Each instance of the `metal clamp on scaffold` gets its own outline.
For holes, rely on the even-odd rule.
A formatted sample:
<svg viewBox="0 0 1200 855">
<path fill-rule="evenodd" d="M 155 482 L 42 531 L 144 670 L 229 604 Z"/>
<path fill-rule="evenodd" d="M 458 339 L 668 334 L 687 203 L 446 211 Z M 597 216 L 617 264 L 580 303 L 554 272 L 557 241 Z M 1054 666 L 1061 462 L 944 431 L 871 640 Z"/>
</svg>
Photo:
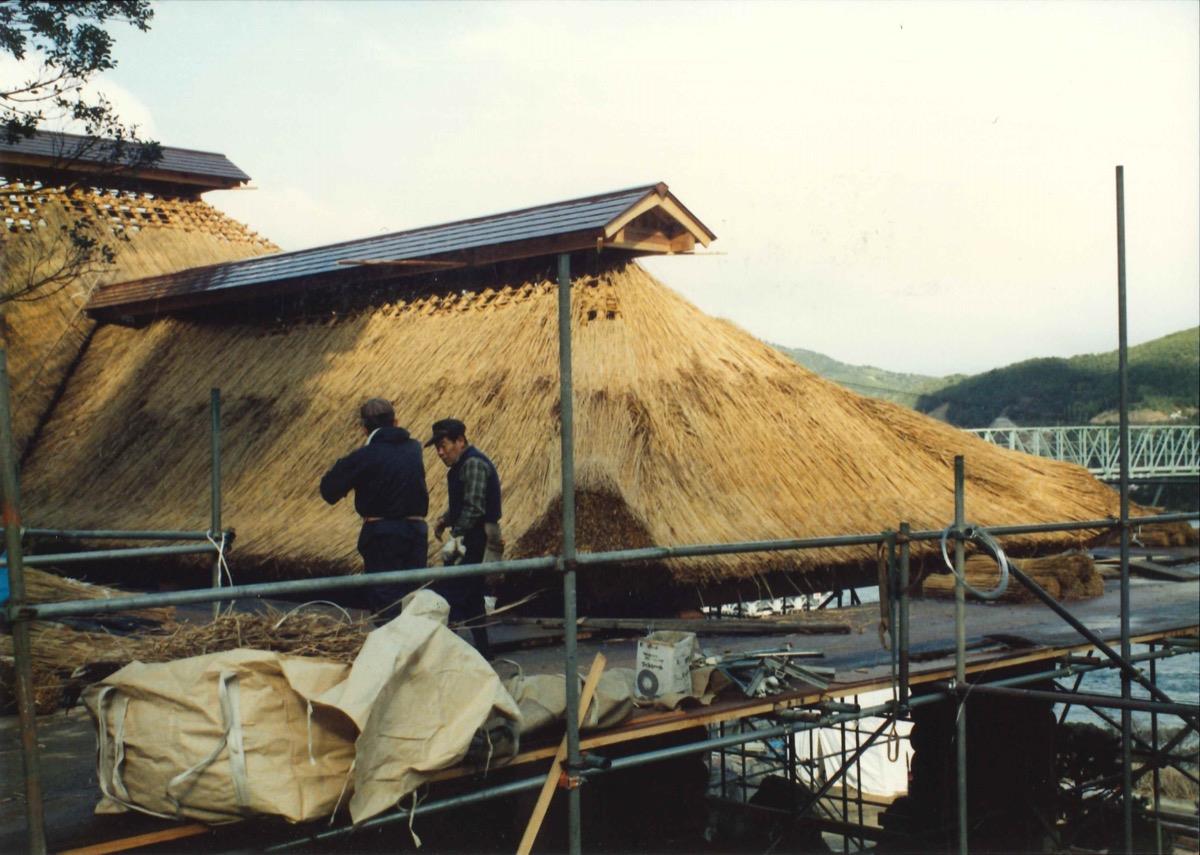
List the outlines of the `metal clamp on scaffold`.
<svg viewBox="0 0 1200 855">
<path fill-rule="evenodd" d="M 1000 598 L 1007 589 L 1009 578 L 1009 567 L 1008 560 L 1001 546 L 986 531 L 969 523 L 961 530 L 961 537 L 966 541 L 976 541 L 992 554 L 998 565 L 1000 572 L 1000 578 L 996 587 L 987 591 L 978 590 L 968 583 L 965 573 L 959 574 L 949 556 L 947 548 L 948 538 L 957 531 L 952 523 L 942 533 L 940 543 L 942 557 L 951 574 L 958 576 L 965 589 L 983 600 L 995 600 Z"/>
</svg>

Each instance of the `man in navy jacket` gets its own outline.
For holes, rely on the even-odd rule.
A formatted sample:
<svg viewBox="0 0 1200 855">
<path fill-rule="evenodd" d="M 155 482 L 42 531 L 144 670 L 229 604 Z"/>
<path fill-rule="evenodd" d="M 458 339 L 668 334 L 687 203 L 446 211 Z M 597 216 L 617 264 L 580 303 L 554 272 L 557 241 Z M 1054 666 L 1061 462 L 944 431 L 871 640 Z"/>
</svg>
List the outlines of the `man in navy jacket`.
<svg viewBox="0 0 1200 855">
<path fill-rule="evenodd" d="M 425 519 L 428 512 L 428 497 L 421 446 L 404 428 L 396 427 L 392 403 L 380 398 L 371 398 L 360 409 L 362 427 L 368 438 L 364 445 L 337 461 L 320 481 L 321 497 L 332 506 L 353 489 L 356 510 L 363 520 L 357 547 L 363 558 L 365 573 L 426 567 L 427 561 L 428 528 Z M 368 587 L 368 601 L 380 624 L 399 614 L 399 600 L 413 589 L 415 585 L 393 584 Z"/>
</svg>

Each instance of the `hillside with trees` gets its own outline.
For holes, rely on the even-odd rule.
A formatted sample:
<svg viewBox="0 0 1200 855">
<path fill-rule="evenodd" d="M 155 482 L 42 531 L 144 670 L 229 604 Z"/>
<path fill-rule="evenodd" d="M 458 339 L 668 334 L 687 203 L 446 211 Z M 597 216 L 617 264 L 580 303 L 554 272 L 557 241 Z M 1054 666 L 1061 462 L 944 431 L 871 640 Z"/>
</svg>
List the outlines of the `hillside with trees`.
<svg viewBox="0 0 1200 855">
<path fill-rule="evenodd" d="M 868 366 L 851 366 L 809 350 L 778 348 L 807 367 L 858 392 L 911 406 L 961 427 L 985 427 L 1001 416 L 1021 425 L 1087 424 L 1114 421 L 1118 402 L 1117 351 L 1064 358 L 1035 358 L 970 376 L 956 375 L 941 378 L 893 372 Z M 1134 422 L 1196 422 L 1200 406 L 1200 326 L 1129 348 L 1130 401 Z"/>
</svg>

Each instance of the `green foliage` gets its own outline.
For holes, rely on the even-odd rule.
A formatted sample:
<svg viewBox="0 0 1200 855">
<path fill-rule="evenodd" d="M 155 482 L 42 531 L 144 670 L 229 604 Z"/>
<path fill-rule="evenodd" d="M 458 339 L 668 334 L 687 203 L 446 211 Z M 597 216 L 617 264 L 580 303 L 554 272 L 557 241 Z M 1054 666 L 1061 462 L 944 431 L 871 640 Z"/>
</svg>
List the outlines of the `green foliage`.
<svg viewBox="0 0 1200 855">
<path fill-rule="evenodd" d="M 89 99 L 83 89 L 93 75 L 116 67 L 112 51 L 114 40 L 106 28 L 119 22 L 145 32 L 154 13 L 148 0 L 78 0 L 74 2 L 34 2 L 30 0 L 5 0 L 0 3 L 0 49 L 17 60 L 36 59 L 39 71 L 27 80 L 0 82 L 0 120 L 3 124 L 2 140 L 9 143 L 31 135 L 41 122 L 56 118 L 70 118 L 82 124 L 87 135 L 109 137 L 120 140 L 136 139 L 136 130 L 123 125 L 105 98 Z"/>
<path fill-rule="evenodd" d="M 46 121 L 69 120 L 83 131 L 82 137 L 56 137 L 51 171 L 62 176 L 67 189 L 73 185 L 69 176 L 86 174 L 88 182 L 98 182 L 159 161 L 162 153 L 158 142 L 140 140 L 136 126 L 124 124 L 104 95 L 89 96 L 85 88 L 93 76 L 116 66 L 109 27 L 122 23 L 146 32 L 154 13 L 148 0 L 76 0 L 72 2 L 36 2 L 32 0 L 0 0 L 0 50 L 17 60 L 29 60 L 36 70 L 25 80 L 0 81 L 0 143 L 11 144 L 30 137 Z M 39 299 L 60 290 L 80 275 L 112 263 L 117 250 L 94 221 L 82 217 L 53 235 L 39 235 L 11 252 L 4 262 L 8 272 L 0 290 L 0 305 L 13 300 Z M 88 173 L 72 172 L 74 165 L 86 161 Z"/>
<path fill-rule="evenodd" d="M 1085 424 L 1095 417 L 1118 408 L 1117 351 L 1068 358 L 1036 358 L 976 375 L 931 376 L 893 372 L 871 366 L 850 365 L 813 351 L 772 345 L 805 367 L 858 393 L 903 404 L 928 414 L 946 405 L 946 419 L 960 427 L 986 427 L 1002 414 L 1022 425 Z M 1192 422 L 1200 405 L 1200 327 L 1182 331 L 1130 348 L 1131 409 L 1151 410 L 1168 415 L 1179 410 Z"/>
<path fill-rule="evenodd" d="M 923 375 L 893 372 L 872 366 L 846 364 L 820 353 L 800 348 L 789 348 L 778 345 L 771 345 L 800 364 L 821 375 L 861 394 L 911 406 L 925 393 L 935 390 L 954 378 L 940 378 Z"/>
<path fill-rule="evenodd" d="M 1068 358 L 1044 358 L 1032 359 L 970 377 L 920 396 L 915 408 L 927 413 L 947 404 L 946 419 L 961 427 L 985 427 L 1001 414 L 1020 424 L 1079 424 L 1118 407 L 1118 360 L 1116 351 Z M 1169 414 L 1177 410 L 1194 413 L 1200 402 L 1200 327 L 1178 332 L 1129 349 L 1130 409 L 1147 409 Z"/>
</svg>

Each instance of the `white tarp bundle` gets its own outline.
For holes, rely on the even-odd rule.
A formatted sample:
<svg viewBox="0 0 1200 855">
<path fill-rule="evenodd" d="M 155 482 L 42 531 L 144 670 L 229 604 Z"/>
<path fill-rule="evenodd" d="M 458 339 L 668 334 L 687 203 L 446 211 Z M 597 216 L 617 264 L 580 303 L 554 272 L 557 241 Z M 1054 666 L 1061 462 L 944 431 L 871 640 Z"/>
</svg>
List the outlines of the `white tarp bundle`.
<svg viewBox="0 0 1200 855">
<path fill-rule="evenodd" d="M 84 699 L 97 724 L 99 746 L 98 771 L 103 798 L 96 811 L 115 812 L 133 809 L 162 816 L 220 822 L 255 814 L 273 814 L 297 822 L 331 814 L 347 791 L 352 790 L 351 815 L 356 823 L 390 808 L 438 771 L 461 762 L 477 730 L 492 718 L 520 722 L 519 708 L 487 661 L 446 626 L 449 607 L 440 596 L 423 589 L 407 597 L 402 615 L 369 635 L 353 665 L 253 650 L 237 650 L 156 664 L 132 663 L 89 689 Z"/>
<path fill-rule="evenodd" d="M 476 731 L 496 715 L 519 723 L 520 711 L 491 666 L 468 643 L 446 627 L 450 607 L 440 596 L 423 588 L 405 599 L 402 615 L 369 635 L 347 678 L 314 702 L 339 710 L 353 720 L 360 733 L 356 743 L 350 811 L 355 824 L 383 812 L 428 780 L 435 771 L 457 765 L 465 756 Z"/>
<path fill-rule="evenodd" d="M 888 796 L 906 793 L 908 788 L 908 774 L 912 753 L 909 737 L 912 726 L 910 722 L 896 721 L 894 736 L 891 726 L 862 755 L 858 764 L 851 766 L 839 783 L 865 794 Z M 820 728 L 810 732 L 796 733 L 794 738 L 798 759 L 819 761 L 817 779 L 813 783 L 818 786 L 834 775 L 843 764 L 842 731 L 837 728 Z M 883 718 L 869 717 L 846 725 L 860 731 L 858 738 L 860 744 L 885 722 Z M 854 701 L 863 707 L 875 706 L 893 699 L 889 689 L 860 694 Z M 849 729 L 846 734 L 845 757 L 850 758 L 856 747 L 855 736 Z"/>
</svg>

